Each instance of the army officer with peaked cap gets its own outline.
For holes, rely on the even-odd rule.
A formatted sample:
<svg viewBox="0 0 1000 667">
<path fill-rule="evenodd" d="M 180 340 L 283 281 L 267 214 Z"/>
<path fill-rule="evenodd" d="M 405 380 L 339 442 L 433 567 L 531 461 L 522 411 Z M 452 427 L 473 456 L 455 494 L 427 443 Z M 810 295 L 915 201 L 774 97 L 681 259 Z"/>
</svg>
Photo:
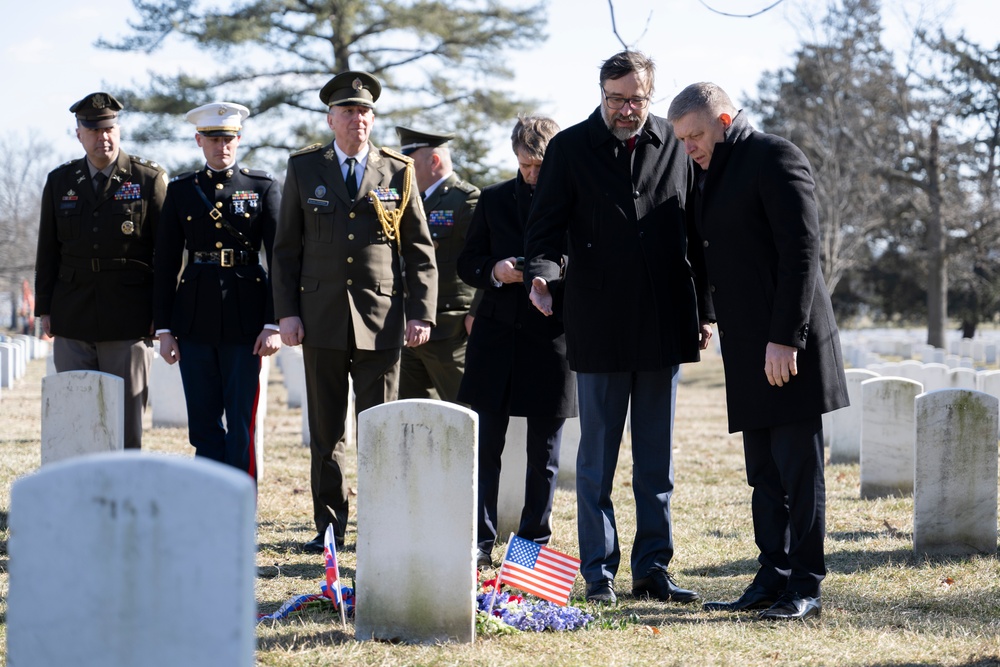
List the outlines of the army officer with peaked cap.
<svg viewBox="0 0 1000 667">
<path fill-rule="evenodd" d="M 434 246 L 438 272 L 438 291 L 436 323 L 428 343 L 419 347 L 402 349 L 399 394 L 400 398 L 433 398 L 456 402 L 465 367 L 466 344 L 472 319 L 470 311 L 477 290 L 458 278 L 457 259 L 464 246 L 471 219 L 479 197 L 479 189 L 459 178 L 453 171 L 450 149 L 447 144 L 455 137 L 454 133 L 441 133 L 397 126 L 401 152 L 414 160 L 414 169 Z"/>
<path fill-rule="evenodd" d="M 258 403 L 258 382 L 262 357 L 274 354 L 280 346 L 267 273 L 261 263 L 259 251 L 263 248 L 269 266 L 280 204 L 280 189 L 271 174 L 238 166 L 237 157 L 243 122 L 250 113 L 245 106 L 229 102 L 214 102 L 191 110 L 185 118 L 197 128 L 195 139 L 206 159 L 205 168 L 178 176 L 169 185 L 157 238 L 154 318 L 162 356 L 169 364 L 179 362 L 188 413 L 189 438 L 198 456 L 228 464 L 256 477 L 255 429 Z M 178 281 L 185 255 L 187 261 Z"/>
<path fill-rule="evenodd" d="M 325 528 L 332 523 L 338 543 L 343 541 L 348 518 L 348 492 L 343 473 L 349 377 L 353 380 L 357 412 L 397 398 L 401 346 L 418 347 L 429 339 L 437 298 L 437 272 L 432 244 L 410 158 L 371 144 L 368 138 L 374 123 L 374 107 L 382 88 L 377 79 L 366 72 L 347 71 L 334 76 L 320 91 L 320 99 L 328 109 L 326 120 L 335 137 L 326 145 L 316 144 L 293 153 L 289 159 L 274 253 L 273 278 L 274 301 L 283 344 L 303 345 L 311 452 L 311 486 L 316 536 L 304 545 L 306 551 L 322 552 Z"/>
<path fill-rule="evenodd" d="M 42 197 L 35 274 L 35 314 L 41 318 L 44 333 L 55 337 L 53 348 L 56 371 L 95 370 L 123 377 L 125 398 L 124 420 L 126 448 L 140 448 L 151 358 L 153 263 L 154 238 L 167 186 L 166 172 L 155 163 L 126 153 L 120 147 L 119 113 L 124 106 L 109 93 L 96 91 L 70 106 L 77 123 L 76 135 L 87 155 L 64 164 L 49 173 Z"/>
</svg>

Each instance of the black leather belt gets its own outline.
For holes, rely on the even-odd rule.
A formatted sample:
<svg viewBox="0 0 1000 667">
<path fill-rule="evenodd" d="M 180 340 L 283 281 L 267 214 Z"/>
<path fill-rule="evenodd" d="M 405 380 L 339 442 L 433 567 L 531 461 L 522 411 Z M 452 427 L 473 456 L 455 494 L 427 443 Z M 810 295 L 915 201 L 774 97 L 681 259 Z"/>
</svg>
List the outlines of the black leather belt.
<svg viewBox="0 0 1000 667">
<path fill-rule="evenodd" d="M 142 261 L 128 258 L 83 258 L 68 256 L 61 256 L 61 263 L 73 268 L 88 270 L 95 272 L 126 270 L 132 270 L 151 271 L 152 269 L 150 265 Z"/>
<path fill-rule="evenodd" d="M 223 267 L 227 267 L 247 265 L 255 265 L 259 263 L 259 256 L 257 252 L 229 249 L 222 249 L 215 251 L 189 251 L 189 259 L 196 264 L 215 264 Z"/>
</svg>

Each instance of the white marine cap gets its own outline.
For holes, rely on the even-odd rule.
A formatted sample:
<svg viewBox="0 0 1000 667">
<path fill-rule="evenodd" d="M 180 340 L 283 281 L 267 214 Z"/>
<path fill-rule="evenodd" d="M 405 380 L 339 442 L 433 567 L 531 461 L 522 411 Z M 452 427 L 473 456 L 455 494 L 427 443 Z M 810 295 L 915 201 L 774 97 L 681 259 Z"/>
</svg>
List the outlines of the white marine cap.
<svg viewBox="0 0 1000 667">
<path fill-rule="evenodd" d="M 193 109 L 186 114 L 186 120 L 196 126 L 198 133 L 207 136 L 239 136 L 242 127 L 242 123 L 249 115 L 249 109 L 243 105 L 227 102 L 213 102 Z"/>
</svg>

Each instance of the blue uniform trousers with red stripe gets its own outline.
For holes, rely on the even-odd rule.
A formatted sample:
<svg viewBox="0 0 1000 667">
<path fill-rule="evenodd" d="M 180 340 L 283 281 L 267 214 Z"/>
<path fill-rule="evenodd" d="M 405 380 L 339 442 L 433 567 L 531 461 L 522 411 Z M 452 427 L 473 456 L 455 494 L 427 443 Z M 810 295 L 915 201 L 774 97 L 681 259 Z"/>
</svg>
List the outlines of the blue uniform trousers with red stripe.
<svg viewBox="0 0 1000 667">
<path fill-rule="evenodd" d="M 212 344 L 183 339 L 177 341 L 180 349 L 180 366 L 188 414 L 189 440 L 196 449 L 196 455 L 231 465 L 246 472 L 256 480 L 256 455 L 254 443 L 261 357 L 253 354 L 253 344 Z"/>
</svg>

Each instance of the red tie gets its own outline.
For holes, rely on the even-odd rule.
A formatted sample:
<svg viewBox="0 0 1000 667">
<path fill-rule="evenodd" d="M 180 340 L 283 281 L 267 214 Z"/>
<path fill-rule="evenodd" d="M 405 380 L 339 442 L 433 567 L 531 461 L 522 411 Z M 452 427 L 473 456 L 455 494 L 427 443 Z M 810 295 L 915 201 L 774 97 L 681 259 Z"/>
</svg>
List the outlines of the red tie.
<svg viewBox="0 0 1000 667">
<path fill-rule="evenodd" d="M 634 152 L 634 150 L 637 140 L 637 136 L 631 136 L 627 141 L 627 146 L 630 153 Z"/>
</svg>

